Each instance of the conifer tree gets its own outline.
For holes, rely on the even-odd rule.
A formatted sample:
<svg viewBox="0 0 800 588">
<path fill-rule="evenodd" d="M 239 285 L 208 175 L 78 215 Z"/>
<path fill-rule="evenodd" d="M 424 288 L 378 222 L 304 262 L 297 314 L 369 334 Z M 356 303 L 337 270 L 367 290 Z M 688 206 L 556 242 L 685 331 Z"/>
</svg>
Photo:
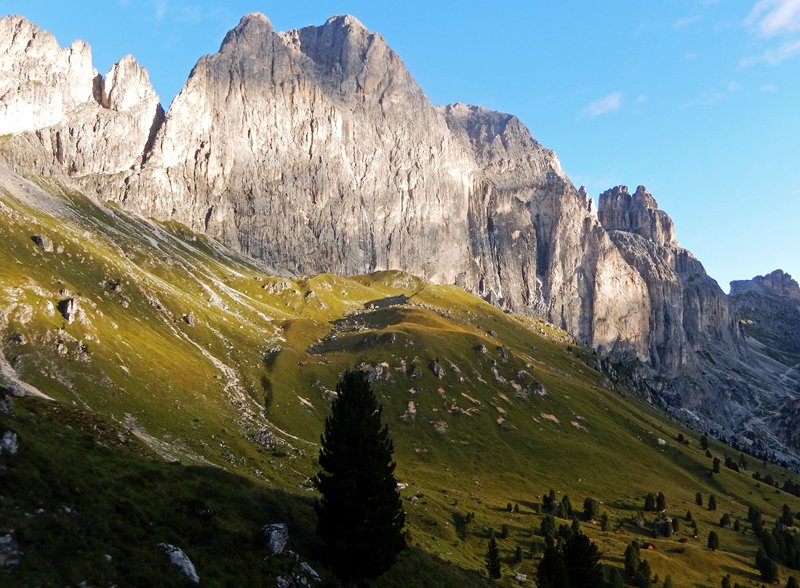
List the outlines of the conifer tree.
<svg viewBox="0 0 800 588">
<path fill-rule="evenodd" d="M 377 578 L 392 565 L 396 557 L 405 547 L 403 529 L 405 518 L 394 474 L 395 464 L 392 460 L 394 447 L 387 428 L 381 424 L 381 409 L 364 374 L 358 371 L 346 371 L 336 387 L 337 396 L 332 405 L 321 440 L 319 463 L 322 468 L 316 478 L 316 485 L 322 496 L 316 505 L 319 534 L 326 546 L 326 552 L 335 575 L 345 584 L 362 584 L 364 580 Z"/>
<path fill-rule="evenodd" d="M 596 545 L 585 535 L 581 533 L 576 533 L 565 543 L 563 551 L 563 560 L 566 567 L 571 587 L 586 586 L 602 586 L 604 578 L 601 565 L 599 563 L 600 553 Z"/>
<path fill-rule="evenodd" d="M 490 539 L 486 555 L 485 566 L 490 579 L 497 579 L 501 578 L 501 567 L 498 548 L 494 535 Z"/>
<path fill-rule="evenodd" d="M 717 534 L 714 530 L 709 533 L 707 544 L 708 548 L 712 550 L 717 550 L 719 547 L 719 539 Z"/>
<path fill-rule="evenodd" d="M 696 494 L 695 499 L 695 503 L 700 506 L 702 506 L 703 502 L 702 493 L 698 491 Z"/>
<path fill-rule="evenodd" d="M 708 501 L 708 510 L 711 511 L 715 511 L 717 508 L 716 498 L 714 495 L 710 495 Z"/>
<path fill-rule="evenodd" d="M 553 547 L 548 547 L 537 569 L 537 578 L 536 582 L 537 588 L 570 588 L 571 585 L 568 573 L 564 560 L 560 551 Z"/>
</svg>

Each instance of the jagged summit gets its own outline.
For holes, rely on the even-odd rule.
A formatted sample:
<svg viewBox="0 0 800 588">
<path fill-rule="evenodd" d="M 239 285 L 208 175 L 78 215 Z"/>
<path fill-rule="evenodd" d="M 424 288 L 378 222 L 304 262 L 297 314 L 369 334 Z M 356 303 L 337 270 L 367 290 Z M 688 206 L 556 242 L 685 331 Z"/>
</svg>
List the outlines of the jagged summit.
<svg viewBox="0 0 800 588">
<path fill-rule="evenodd" d="M 627 186 L 619 185 L 600 194 L 598 208 L 598 218 L 606 229 L 612 231 L 624 231 L 637 234 L 662 246 L 677 246 L 673 222 L 667 213 L 659 209 L 656 200 L 644 186 L 639 185 L 635 192 L 632 196 Z"/>
</svg>

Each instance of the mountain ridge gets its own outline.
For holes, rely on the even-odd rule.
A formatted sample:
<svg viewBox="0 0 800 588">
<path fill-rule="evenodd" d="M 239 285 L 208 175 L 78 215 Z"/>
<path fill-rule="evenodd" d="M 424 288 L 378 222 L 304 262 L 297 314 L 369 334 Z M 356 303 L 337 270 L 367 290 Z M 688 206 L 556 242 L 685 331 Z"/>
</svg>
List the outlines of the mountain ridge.
<svg viewBox="0 0 800 588">
<path fill-rule="evenodd" d="M 691 254 L 677 245 L 671 220 L 644 189 L 626 201 L 627 189 L 601 195 L 596 215 L 586 192 L 575 189 L 552 151 L 542 147 L 514 116 L 465 105 L 433 106 L 393 50 L 351 16 L 332 17 L 324 25 L 277 34 L 266 16 L 250 14 L 225 37 L 218 52 L 201 58 L 165 115 L 143 69 L 129 59 L 120 60 L 104 78 L 91 70 L 88 44 L 72 44 L 81 66 L 77 73 L 64 65 L 64 52 L 48 40 L 32 64 L 30 49 L 15 43 L 0 50 L 0 59 L 13 65 L 0 81 L 47 113 L 74 76 L 81 97 L 65 111 L 35 123 L 36 129 L 12 134 L 0 146 L 0 156 L 16 170 L 61 178 L 102 200 L 110 199 L 130 210 L 162 220 L 175 220 L 288 274 L 305 275 L 328 272 L 350 275 L 385 269 L 401 269 L 438 283 L 458 285 L 505 309 L 546 319 L 606 355 L 643 364 L 637 380 L 681 414 L 706 418 L 695 427 L 749 425 L 750 412 L 782 396 L 797 397 L 797 389 L 781 380 L 772 364 L 761 362 L 745 342 L 724 293 Z M 31 91 L 19 74 L 46 79 L 48 68 L 67 72 L 52 85 Z M 2 27 L 17 26 L 33 39 L 42 36 L 34 26 L 6 17 Z M 766 430 L 771 443 L 785 449 L 782 433 Z M 757 388 L 769 381 L 768 394 Z M 119 99 L 113 85 L 124 88 Z"/>
</svg>

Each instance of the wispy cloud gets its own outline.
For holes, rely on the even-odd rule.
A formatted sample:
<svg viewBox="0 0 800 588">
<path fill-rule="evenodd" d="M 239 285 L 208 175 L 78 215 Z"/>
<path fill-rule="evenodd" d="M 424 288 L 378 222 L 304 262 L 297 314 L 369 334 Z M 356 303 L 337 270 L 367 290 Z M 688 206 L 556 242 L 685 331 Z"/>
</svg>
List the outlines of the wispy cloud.
<svg viewBox="0 0 800 588">
<path fill-rule="evenodd" d="M 745 57 L 740 62 L 740 66 L 745 67 L 763 63 L 769 66 L 776 66 L 790 58 L 800 53 L 800 37 L 786 42 L 776 48 L 766 50 L 761 55 Z"/>
<path fill-rule="evenodd" d="M 679 19 L 672 23 L 672 29 L 681 29 L 689 26 L 701 20 L 702 16 L 696 15 Z"/>
<path fill-rule="evenodd" d="M 161 24 L 167 11 L 167 4 L 166 0 L 156 0 L 153 2 L 154 14 L 155 20 L 157 24 Z"/>
<path fill-rule="evenodd" d="M 771 84 L 765 84 L 765 85 L 760 86 L 759 91 L 766 93 L 774 93 L 778 92 L 779 89 L 777 85 Z"/>
<path fill-rule="evenodd" d="M 591 118 L 602 115 L 614 112 L 620 109 L 622 105 L 623 92 L 617 91 L 603 97 L 591 103 L 583 109 L 582 114 Z"/>
<path fill-rule="evenodd" d="M 770 38 L 779 34 L 800 31 L 800 0 L 758 0 L 745 20 L 746 24 L 756 28 L 760 35 Z"/>
<path fill-rule="evenodd" d="M 700 106 L 709 106 L 724 100 L 734 93 L 740 90 L 741 86 L 737 81 L 731 80 L 725 84 L 724 88 L 711 91 L 706 91 L 694 97 L 682 105 L 683 108 L 692 108 Z"/>
</svg>

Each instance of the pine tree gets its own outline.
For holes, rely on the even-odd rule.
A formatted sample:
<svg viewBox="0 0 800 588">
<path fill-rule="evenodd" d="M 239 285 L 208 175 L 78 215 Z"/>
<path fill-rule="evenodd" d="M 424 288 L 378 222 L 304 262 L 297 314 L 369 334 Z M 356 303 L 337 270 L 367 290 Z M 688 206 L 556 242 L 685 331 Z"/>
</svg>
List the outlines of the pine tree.
<svg viewBox="0 0 800 588">
<path fill-rule="evenodd" d="M 775 583 L 778 579 L 778 567 L 775 561 L 768 557 L 762 559 L 762 563 L 758 566 L 760 571 L 761 579 L 769 583 Z"/>
<path fill-rule="evenodd" d="M 701 449 L 706 450 L 709 448 L 709 441 L 708 437 L 705 433 L 700 439 L 700 445 Z"/>
<path fill-rule="evenodd" d="M 659 492 L 656 497 L 656 510 L 660 511 L 664 511 L 667 507 L 667 503 L 666 498 L 663 492 Z"/>
<path fill-rule="evenodd" d="M 515 554 L 514 559 L 515 563 L 519 563 L 521 562 L 523 558 L 523 554 L 522 547 L 518 545 L 517 545 L 515 550 Z"/>
<path fill-rule="evenodd" d="M 565 543 L 563 551 L 563 560 L 567 570 L 571 586 L 575 587 L 582 586 L 601 586 L 603 582 L 603 575 L 602 568 L 599 563 L 600 553 L 596 545 L 585 535 L 577 533 Z"/>
<path fill-rule="evenodd" d="M 709 533 L 707 544 L 708 548 L 712 550 L 717 550 L 719 547 L 719 539 L 717 534 L 714 530 Z"/>
<path fill-rule="evenodd" d="M 711 511 L 715 511 L 717 508 L 716 498 L 714 495 L 710 495 L 708 501 L 708 510 Z"/>
<path fill-rule="evenodd" d="M 793 576 L 790 576 L 788 580 L 786 586 L 786 588 L 800 588 L 800 582 L 798 582 L 797 578 Z"/>
<path fill-rule="evenodd" d="M 712 465 L 712 469 L 713 473 L 719 473 L 720 471 L 721 460 L 719 458 L 715 457 L 713 459 Z"/>
<path fill-rule="evenodd" d="M 326 553 L 334 572 L 344 584 L 361 584 L 366 579 L 374 579 L 391 567 L 398 553 L 406 547 L 403 529 L 405 518 L 394 474 L 395 464 L 392 460 L 393 446 L 387 427 L 381 425 L 381 409 L 364 374 L 357 371 L 347 371 L 336 387 L 337 397 L 332 404 L 331 415 L 326 419 L 319 460 L 322 470 L 317 474 L 316 485 L 322 496 L 316 505 L 318 532 L 326 546 Z"/>
<path fill-rule="evenodd" d="M 732 588 L 731 579 L 730 574 L 728 574 L 722 578 L 721 587 L 722 588 Z"/>
<path fill-rule="evenodd" d="M 656 505 L 656 501 L 654 493 L 649 493 L 645 496 L 644 503 L 644 511 L 651 511 L 655 510 Z"/>
<path fill-rule="evenodd" d="M 567 569 L 560 551 L 553 547 L 548 547 L 537 569 L 537 588 L 570 588 L 571 585 Z"/>
<path fill-rule="evenodd" d="M 721 518 L 720 521 L 720 526 L 723 527 L 728 527 L 730 524 L 730 516 L 728 513 L 724 513 Z"/>
<path fill-rule="evenodd" d="M 698 491 L 696 494 L 695 498 L 695 502 L 698 506 L 702 506 L 703 502 L 703 500 L 702 493 Z"/>
<path fill-rule="evenodd" d="M 637 544 L 630 543 L 626 549 L 625 554 L 625 570 L 628 577 L 633 578 L 636 574 L 639 568 L 640 560 L 639 548 Z"/>
<path fill-rule="evenodd" d="M 590 521 L 597 518 L 599 511 L 599 506 L 597 502 L 591 498 L 587 497 L 584 502 L 584 506 L 583 517 L 585 521 Z"/>
<path fill-rule="evenodd" d="M 498 548 L 495 538 L 492 536 L 490 539 L 486 555 L 485 566 L 490 579 L 497 579 L 501 578 L 501 567 Z"/>
</svg>

